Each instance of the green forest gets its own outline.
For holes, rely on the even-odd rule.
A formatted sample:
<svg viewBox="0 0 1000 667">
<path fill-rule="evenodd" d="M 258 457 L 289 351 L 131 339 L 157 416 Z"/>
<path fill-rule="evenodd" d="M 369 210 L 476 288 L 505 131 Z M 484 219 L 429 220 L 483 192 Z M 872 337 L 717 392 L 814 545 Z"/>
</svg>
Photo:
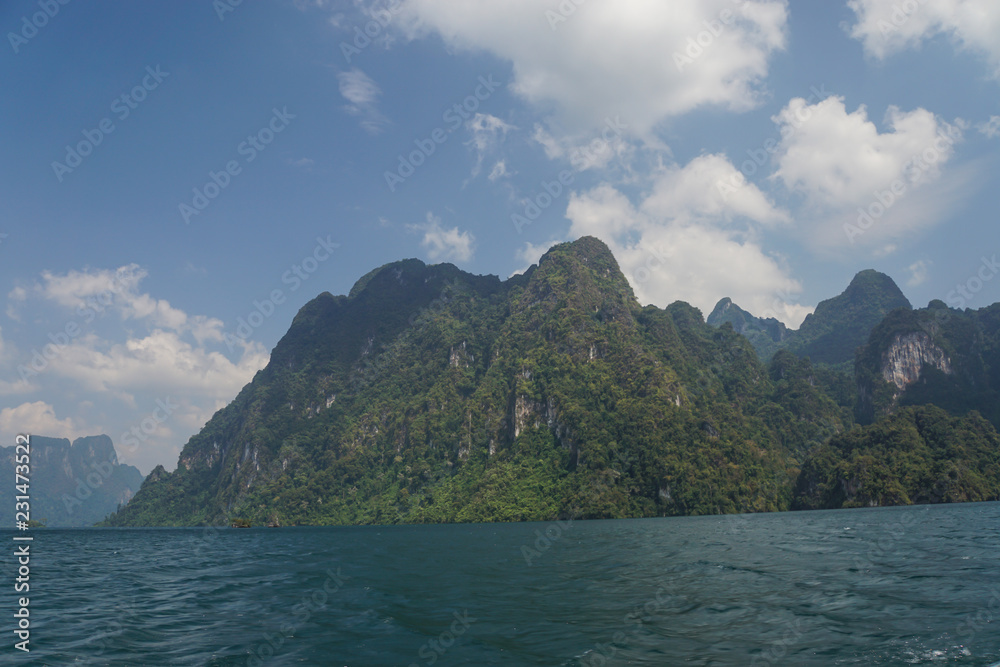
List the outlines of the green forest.
<svg viewBox="0 0 1000 667">
<path fill-rule="evenodd" d="M 183 448 L 175 472 L 155 468 L 131 502 L 104 520 L 104 526 L 229 525 L 236 521 L 306 525 L 515 521 L 714 514 L 1000 499 L 998 455 L 998 306 L 976 311 L 949 310 L 939 302 L 915 311 L 888 277 L 872 271 L 859 273 L 844 294 L 822 303 L 796 333 L 726 306 L 727 317 L 708 317 L 682 301 L 663 308 L 639 305 L 610 250 L 599 240 L 586 237 L 551 248 L 534 267 L 507 280 L 464 273 L 452 265 L 406 260 L 378 268 L 360 279 L 347 296 L 320 295 L 301 309 L 264 369 Z M 886 366 L 902 346 L 919 361 L 915 369 Z M 887 379 L 894 372 L 919 378 L 901 389 Z"/>
</svg>

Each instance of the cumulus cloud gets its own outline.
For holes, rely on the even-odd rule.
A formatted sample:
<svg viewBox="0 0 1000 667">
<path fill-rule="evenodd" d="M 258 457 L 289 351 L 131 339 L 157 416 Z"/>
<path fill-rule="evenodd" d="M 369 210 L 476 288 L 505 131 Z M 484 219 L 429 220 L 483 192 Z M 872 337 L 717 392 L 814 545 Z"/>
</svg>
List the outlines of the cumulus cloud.
<svg viewBox="0 0 1000 667">
<path fill-rule="evenodd" d="M 994 77 L 1000 79 L 1000 20 L 1000 4 L 990 0 L 849 0 L 848 5 L 855 13 L 857 21 L 850 29 L 850 35 L 863 43 L 866 53 L 879 59 L 906 49 L 919 47 L 921 43 L 940 35 L 947 35 L 959 48 L 983 55 L 989 62 Z"/>
<path fill-rule="evenodd" d="M 737 110 L 749 109 L 758 103 L 760 81 L 767 75 L 769 56 L 785 47 L 788 12 L 785 0 L 759 0 L 735 4 L 730 0 L 622 0 L 611 2 L 541 4 L 534 0 L 469 0 L 458 4 L 450 0 L 409 0 L 401 13 L 399 24 L 411 39 L 433 34 L 440 36 L 450 48 L 461 51 L 487 51 L 513 65 L 512 90 L 530 103 L 554 112 L 553 120 L 569 134 L 600 129 L 605 120 L 620 114 L 638 136 L 646 137 L 660 121 L 708 105 Z M 576 8 L 561 20 L 552 18 L 564 5 Z"/>
<path fill-rule="evenodd" d="M 350 114 L 361 118 L 361 127 L 371 134 L 379 134 L 390 121 L 377 109 L 377 101 L 382 92 L 377 84 L 360 69 L 355 68 L 348 71 L 338 73 L 339 88 L 341 95 L 350 103 L 343 108 Z"/>
<path fill-rule="evenodd" d="M 64 437 L 72 439 L 78 437 L 79 429 L 72 419 L 57 419 L 53 406 L 41 401 L 35 401 L 0 410 L 0 433 L 11 434 L 22 433 L 44 435 L 48 437 Z M 8 440 L 13 443 L 13 436 Z"/>
<path fill-rule="evenodd" d="M 880 132 L 863 105 L 849 114 L 841 97 L 832 96 L 811 105 L 801 98 L 794 99 L 772 119 L 780 126 L 782 138 L 775 155 L 778 168 L 772 176 L 790 191 L 804 195 L 806 202 L 805 216 L 813 221 L 812 240 L 821 245 L 841 245 L 862 242 L 885 246 L 888 240 L 919 230 L 940 220 L 942 211 L 947 208 L 962 189 L 966 175 L 957 173 L 945 179 L 944 167 L 953 156 L 955 144 L 963 138 L 960 128 L 940 120 L 924 108 L 906 112 L 892 105 L 885 114 L 884 125 L 888 131 Z"/>
<path fill-rule="evenodd" d="M 756 186 L 746 183 L 736 195 L 724 200 L 717 188 L 718 181 L 732 178 L 736 168 L 720 155 L 699 156 L 686 166 L 665 168 L 656 175 L 652 186 L 634 205 L 627 195 L 607 183 L 585 192 L 572 194 L 565 216 L 571 221 L 570 237 L 593 235 L 608 243 L 640 302 L 664 306 L 676 300 L 687 301 L 707 314 L 721 297 L 728 296 L 755 314 L 775 317 L 796 327 L 811 309 L 793 302 L 802 286 L 789 276 L 780 259 L 765 253 L 760 242 L 761 229 L 788 222 L 788 214 L 774 206 Z M 526 245 L 525 254 L 535 249 Z"/>
<path fill-rule="evenodd" d="M 21 310 L 30 311 L 36 323 L 51 317 L 50 334 L 29 343 L 24 349 L 16 350 L 6 340 L 0 339 L 0 371 L 12 381 L 0 381 L 0 394 L 21 399 L 20 407 L 8 409 L 0 423 L 0 438 L 26 429 L 42 435 L 73 437 L 106 431 L 119 446 L 127 425 L 146 416 L 156 400 L 174 396 L 177 406 L 168 422 L 145 434 L 141 449 L 133 454 L 135 463 L 146 470 L 161 462 L 171 468 L 180 445 L 235 395 L 268 361 L 268 353 L 258 341 L 229 338 L 232 347 L 225 343 L 224 323 L 216 318 L 190 315 L 140 289 L 147 272 L 135 264 L 113 269 L 75 270 L 60 274 L 45 270 L 34 284 L 18 286 L 12 294 Z M 100 322 L 104 317 L 116 317 L 130 326 L 117 331 Z M 53 406 L 71 405 L 72 414 L 59 415 Z M 29 400 L 41 391 L 49 402 Z M 56 306 L 54 314 L 39 307 L 45 305 Z"/>
<path fill-rule="evenodd" d="M 425 224 L 408 225 L 409 230 L 422 233 L 421 245 L 426 251 L 429 259 L 434 262 L 445 261 L 467 262 L 473 257 L 475 246 L 475 238 L 469 231 L 460 231 L 457 226 L 446 230 L 441 224 L 441 219 L 428 211 Z"/>
</svg>

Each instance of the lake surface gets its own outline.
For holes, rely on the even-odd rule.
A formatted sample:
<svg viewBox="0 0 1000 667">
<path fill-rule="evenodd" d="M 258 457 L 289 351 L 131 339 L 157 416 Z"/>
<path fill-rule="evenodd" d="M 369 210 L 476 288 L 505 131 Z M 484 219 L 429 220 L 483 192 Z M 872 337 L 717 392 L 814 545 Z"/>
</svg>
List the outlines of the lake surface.
<svg viewBox="0 0 1000 667">
<path fill-rule="evenodd" d="M 254 529 L 31 530 L 31 654 L 13 649 L 13 531 L 3 531 L 2 598 L 5 631 L 0 663 L 42 665 L 531 665 L 564 666 L 633 665 L 992 665 L 1000 660 L 1000 503 L 944 506 L 617 521 L 429 526 Z"/>
</svg>

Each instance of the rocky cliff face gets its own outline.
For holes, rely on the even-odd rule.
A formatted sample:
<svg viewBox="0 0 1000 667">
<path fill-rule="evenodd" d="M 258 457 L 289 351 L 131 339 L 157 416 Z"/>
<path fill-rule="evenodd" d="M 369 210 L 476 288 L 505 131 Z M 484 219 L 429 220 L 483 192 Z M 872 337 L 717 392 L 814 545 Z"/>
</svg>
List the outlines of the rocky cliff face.
<svg viewBox="0 0 1000 667">
<path fill-rule="evenodd" d="M 859 351 L 855 366 L 858 394 L 856 418 L 864 424 L 893 413 L 902 406 L 935 404 L 955 415 L 963 415 L 975 410 L 995 425 L 1000 424 L 1000 303 L 977 311 L 950 310 L 943 302 L 933 301 L 925 309 L 893 311 L 872 331 L 869 341 Z"/>
<path fill-rule="evenodd" d="M 935 368 L 947 375 L 953 374 L 951 361 L 943 350 L 935 344 L 927 333 L 921 331 L 895 335 L 892 343 L 884 353 L 881 374 L 885 381 L 894 384 L 900 393 L 920 379 L 922 370 L 925 365 Z"/>
</svg>

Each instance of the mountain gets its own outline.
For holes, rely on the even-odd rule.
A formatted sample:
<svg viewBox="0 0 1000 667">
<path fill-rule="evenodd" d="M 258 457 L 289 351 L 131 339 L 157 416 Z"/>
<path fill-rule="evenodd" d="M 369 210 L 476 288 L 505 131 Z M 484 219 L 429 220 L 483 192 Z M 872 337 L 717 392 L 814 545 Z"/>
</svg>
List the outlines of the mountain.
<svg viewBox="0 0 1000 667">
<path fill-rule="evenodd" d="M 881 422 L 834 437 L 814 450 L 807 459 L 798 480 L 795 506 L 800 509 L 832 508 L 1000 500 L 1000 437 L 992 424 L 975 412 L 957 418 L 936 406 L 906 407 Z"/>
<path fill-rule="evenodd" d="M 751 315 L 724 299 L 705 322 L 699 309 L 678 301 L 665 308 L 639 306 L 613 255 L 600 240 L 588 237 L 552 247 L 529 271 L 504 281 L 412 259 L 387 264 L 364 275 L 345 297 L 322 293 L 300 309 L 263 370 L 186 445 L 173 472 L 157 466 L 128 504 L 103 523 L 111 527 L 279 522 L 283 525 L 406 523 L 614 518 L 996 499 L 1000 476 L 997 460 L 1000 370 L 1000 304 L 980 311 L 951 311 L 939 302 L 915 311 L 888 277 L 873 271 L 860 272 L 842 295 L 821 303 L 796 333 Z M 776 345 L 766 365 L 745 335 Z"/>
<path fill-rule="evenodd" d="M 851 426 L 851 409 L 828 396 L 810 363 L 788 356 L 780 366 L 765 367 L 745 339 L 729 327 L 708 327 L 698 310 L 680 301 L 666 308 L 640 307 L 609 249 L 597 239 L 587 237 L 551 248 L 534 267 L 508 280 L 467 274 L 448 264 L 428 266 L 415 259 L 388 264 L 362 277 L 346 297 L 323 293 L 301 308 L 264 369 L 184 447 L 174 472 L 156 468 L 130 503 L 105 523 L 114 526 L 225 524 L 240 518 L 259 524 L 277 518 L 283 525 L 516 520 L 544 520 L 559 517 L 620 517 L 777 510 L 790 508 L 798 466 L 812 446 Z"/>
<path fill-rule="evenodd" d="M 809 357 L 813 362 L 836 366 L 849 371 L 854 361 L 856 348 L 865 344 L 871 331 L 892 311 L 899 308 L 910 310 L 912 306 L 890 277 L 873 270 L 864 270 L 857 274 L 844 292 L 837 296 L 819 303 L 814 312 L 807 316 L 798 330 L 787 330 L 782 323 L 773 318 L 761 319 L 738 307 L 729 298 L 721 299 L 707 320 L 708 324 L 715 326 L 728 322 L 750 341 L 763 360 L 769 360 L 778 349 L 785 349 L 801 357 Z"/>
<path fill-rule="evenodd" d="M 856 349 L 867 342 L 870 332 L 892 311 L 899 308 L 910 310 L 912 306 L 889 276 L 870 269 L 858 273 L 844 292 L 836 297 L 820 302 L 813 313 L 807 315 L 800 328 L 789 338 L 786 349 L 800 356 L 809 357 L 813 362 L 833 365 L 853 363 Z"/>
<path fill-rule="evenodd" d="M 902 406 L 932 404 L 947 409 L 952 415 L 963 415 L 974 410 L 1000 429 L 1000 303 L 975 311 L 949 309 L 942 301 L 934 300 L 925 309 L 893 311 L 873 330 L 869 340 L 858 354 L 855 371 L 858 388 L 857 420 L 863 423 L 869 423 L 892 414 Z"/>
<path fill-rule="evenodd" d="M 774 318 L 759 318 L 742 309 L 727 297 L 720 300 L 706 320 L 709 325 L 720 326 L 726 322 L 730 323 L 735 331 L 747 338 L 762 359 L 769 360 L 787 339 L 791 333 L 782 322 Z"/>
<path fill-rule="evenodd" d="M 92 526 L 129 501 L 142 485 L 143 477 L 136 467 L 119 463 L 112 440 L 105 435 L 76 438 L 71 444 L 69 440 L 35 436 L 30 437 L 29 491 L 30 499 L 30 519 L 43 521 L 48 527 L 75 527 Z M 0 447 L 0 472 L 4 479 L 15 480 L 16 446 Z M 13 527 L 15 521 L 14 502 L 0 504 L 0 524 Z"/>
</svg>

